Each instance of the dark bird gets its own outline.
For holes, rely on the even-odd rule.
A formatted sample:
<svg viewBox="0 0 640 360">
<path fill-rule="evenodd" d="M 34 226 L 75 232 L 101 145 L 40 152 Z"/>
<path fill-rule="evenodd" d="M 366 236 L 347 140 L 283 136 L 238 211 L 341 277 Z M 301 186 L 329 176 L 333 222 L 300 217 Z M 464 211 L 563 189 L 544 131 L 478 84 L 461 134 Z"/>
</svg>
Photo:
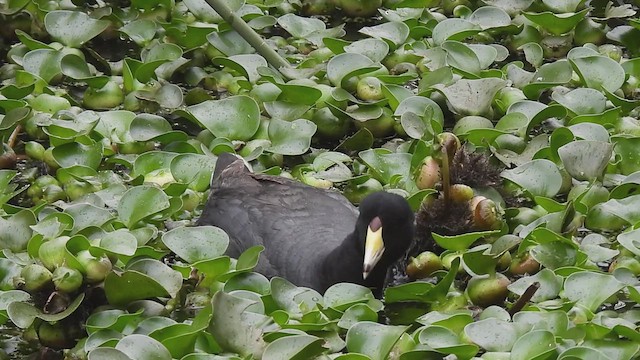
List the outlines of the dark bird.
<svg viewBox="0 0 640 360">
<path fill-rule="evenodd" d="M 388 268 L 405 254 L 413 238 L 414 232 L 414 214 L 406 200 L 401 196 L 386 192 L 373 193 L 363 200 L 358 210 L 345 198 L 337 192 L 315 188 L 287 178 L 250 173 L 243 160 L 233 155 L 222 153 L 218 158 L 213 177 L 210 195 L 197 225 L 212 225 L 222 229 L 231 237 L 227 255 L 236 258 L 245 250 L 254 245 L 263 245 L 265 249 L 255 270 L 269 277 L 280 276 L 299 286 L 309 287 L 322 292 L 335 283 L 348 282 L 359 284 L 372 288 L 376 296 L 381 294 Z"/>
</svg>

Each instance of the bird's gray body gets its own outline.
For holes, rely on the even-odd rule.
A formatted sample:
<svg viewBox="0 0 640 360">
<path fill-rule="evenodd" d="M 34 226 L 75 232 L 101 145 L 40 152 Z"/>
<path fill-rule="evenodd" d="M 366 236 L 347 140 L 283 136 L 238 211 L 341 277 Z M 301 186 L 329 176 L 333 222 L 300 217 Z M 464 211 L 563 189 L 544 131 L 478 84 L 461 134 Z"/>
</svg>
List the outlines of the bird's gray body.
<svg viewBox="0 0 640 360">
<path fill-rule="evenodd" d="M 284 277 L 296 285 L 323 290 L 329 285 L 317 275 L 328 272 L 323 261 L 330 253 L 340 247 L 348 236 L 353 233 L 358 215 L 357 209 L 337 192 L 315 188 L 284 178 L 250 173 L 241 160 L 235 160 L 216 169 L 208 202 L 198 222 L 199 225 L 212 225 L 223 229 L 230 236 L 230 242 L 227 252 L 229 256 L 237 258 L 244 250 L 255 245 L 263 245 L 265 249 L 255 270 L 268 277 L 277 276 Z M 361 269 L 362 263 L 354 265 Z"/>
</svg>

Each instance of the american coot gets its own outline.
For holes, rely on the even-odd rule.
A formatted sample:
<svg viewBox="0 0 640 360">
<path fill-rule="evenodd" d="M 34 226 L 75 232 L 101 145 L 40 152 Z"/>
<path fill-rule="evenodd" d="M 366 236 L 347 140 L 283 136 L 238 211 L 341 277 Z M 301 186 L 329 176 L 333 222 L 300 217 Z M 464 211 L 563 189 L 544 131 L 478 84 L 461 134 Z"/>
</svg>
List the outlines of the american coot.
<svg viewBox="0 0 640 360">
<path fill-rule="evenodd" d="M 365 198 L 361 204 L 359 212 L 347 199 L 337 192 L 315 188 L 286 178 L 251 173 L 245 166 L 243 160 L 231 154 L 222 153 L 219 157 L 215 169 L 209 198 L 197 225 L 213 225 L 222 229 L 231 237 L 227 254 L 235 258 L 250 246 L 263 245 L 265 249 L 255 270 L 269 277 L 280 276 L 299 286 L 309 287 L 322 292 L 335 283 L 346 282 L 356 283 L 372 288 L 377 295 L 381 293 L 388 268 L 405 253 L 412 240 L 414 232 L 414 215 L 406 200 L 398 195 L 385 192 L 374 193 Z"/>
</svg>

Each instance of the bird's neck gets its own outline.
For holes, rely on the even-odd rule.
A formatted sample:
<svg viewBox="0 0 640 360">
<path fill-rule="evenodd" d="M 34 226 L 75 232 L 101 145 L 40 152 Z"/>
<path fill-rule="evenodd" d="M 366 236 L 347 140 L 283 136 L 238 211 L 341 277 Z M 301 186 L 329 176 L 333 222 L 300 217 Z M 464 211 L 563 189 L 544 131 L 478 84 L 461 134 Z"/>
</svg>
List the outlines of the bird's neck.
<svg viewBox="0 0 640 360">
<path fill-rule="evenodd" d="M 348 237 L 336 248 L 329 253 L 323 261 L 321 273 L 324 275 L 324 287 L 323 291 L 332 285 L 342 282 L 346 282 L 358 284 L 371 288 L 376 296 L 380 297 L 387 270 L 385 264 L 378 264 L 369 275 L 367 279 L 363 279 L 362 273 L 363 271 L 364 251 L 356 239 L 357 234 L 353 233 Z"/>
</svg>

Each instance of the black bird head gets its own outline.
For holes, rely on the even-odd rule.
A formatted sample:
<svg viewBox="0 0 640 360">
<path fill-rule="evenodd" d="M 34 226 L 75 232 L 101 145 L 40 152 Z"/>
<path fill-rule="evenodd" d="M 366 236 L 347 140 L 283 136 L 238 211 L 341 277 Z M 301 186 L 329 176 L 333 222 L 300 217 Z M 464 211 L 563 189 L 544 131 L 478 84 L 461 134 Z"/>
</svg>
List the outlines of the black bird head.
<svg viewBox="0 0 640 360">
<path fill-rule="evenodd" d="M 359 208 L 360 214 L 357 221 L 356 227 L 358 246 L 363 255 L 363 276 L 364 284 L 368 286 L 380 287 L 384 281 L 388 267 L 402 256 L 410 245 L 414 235 L 414 214 L 406 200 L 401 196 L 386 192 L 378 192 L 370 195 L 364 199 Z"/>
</svg>

